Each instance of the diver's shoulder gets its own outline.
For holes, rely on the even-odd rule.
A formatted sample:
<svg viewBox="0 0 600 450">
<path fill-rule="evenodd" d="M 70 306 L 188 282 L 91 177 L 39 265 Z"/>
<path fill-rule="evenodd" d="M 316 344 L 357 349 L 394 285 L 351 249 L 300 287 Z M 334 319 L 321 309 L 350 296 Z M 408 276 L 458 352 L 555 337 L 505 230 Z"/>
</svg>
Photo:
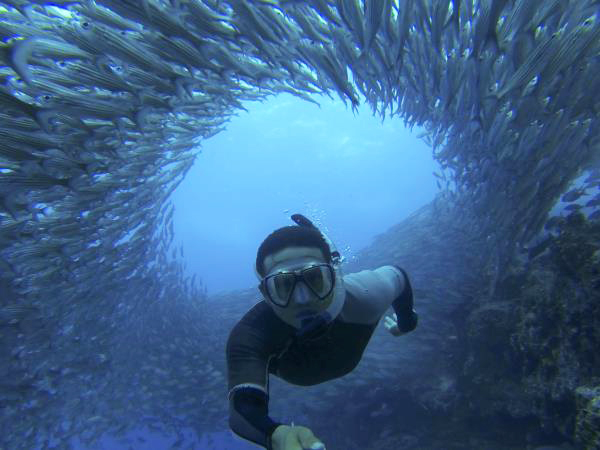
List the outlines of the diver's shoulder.
<svg viewBox="0 0 600 450">
<path fill-rule="evenodd" d="M 367 269 L 344 275 L 343 280 L 345 285 L 351 292 L 364 295 L 374 294 L 377 295 L 379 290 L 386 285 L 393 284 L 398 285 L 397 288 L 401 291 L 404 284 L 404 277 L 402 271 L 397 266 L 391 265 L 383 265 L 373 269 Z"/>
<path fill-rule="evenodd" d="M 344 285 L 353 293 L 365 295 L 370 294 L 370 289 L 374 289 L 378 288 L 380 284 L 389 282 L 389 280 L 398 276 L 399 271 L 396 267 L 389 265 L 384 265 L 373 269 L 365 269 L 360 271 L 347 274 L 343 276 Z"/>
<path fill-rule="evenodd" d="M 289 326 L 276 315 L 272 308 L 264 299 L 260 299 L 240 318 L 235 327 L 238 328 L 245 328 L 249 327 L 262 330 L 269 334 L 282 331 L 279 329 L 287 329 Z"/>
<path fill-rule="evenodd" d="M 365 321 L 370 322 L 377 321 L 390 305 L 400 287 L 397 280 L 398 274 L 398 270 L 388 265 L 372 269 L 363 270 L 345 275 L 343 279 L 344 284 L 347 295 L 343 313 L 345 318 L 349 318 L 352 321 Z"/>
<path fill-rule="evenodd" d="M 374 288 L 372 270 L 363 270 L 361 271 L 343 275 L 343 281 L 346 293 L 346 298 L 342 313 L 343 320 L 347 322 L 358 323 L 371 323 L 377 321 L 379 311 L 376 305 L 371 301 L 373 288 Z"/>
<path fill-rule="evenodd" d="M 240 320 L 240 322 L 247 321 L 252 321 L 261 318 L 265 318 L 269 315 L 274 314 L 272 310 L 268 305 L 264 299 L 258 299 L 256 303 L 250 307 L 250 308 L 243 316 Z"/>
<path fill-rule="evenodd" d="M 261 299 L 251 307 L 244 314 L 231 329 L 229 335 L 229 341 L 246 341 L 249 335 L 264 335 L 269 333 L 269 330 L 273 330 L 277 319 L 271 308 L 267 305 L 265 301 Z"/>
</svg>

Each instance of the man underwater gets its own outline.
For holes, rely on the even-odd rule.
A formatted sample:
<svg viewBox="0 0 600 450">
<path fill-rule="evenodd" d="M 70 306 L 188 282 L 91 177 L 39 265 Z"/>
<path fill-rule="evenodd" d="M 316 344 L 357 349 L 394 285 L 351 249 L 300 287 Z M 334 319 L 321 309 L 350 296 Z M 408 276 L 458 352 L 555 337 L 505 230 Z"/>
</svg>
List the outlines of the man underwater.
<svg viewBox="0 0 600 450">
<path fill-rule="evenodd" d="M 314 385 L 346 375 L 356 367 L 379 321 L 391 304 L 396 314 L 385 318 L 385 326 L 392 335 L 399 336 L 415 329 L 419 318 L 413 309 L 412 289 L 406 273 L 398 267 L 390 265 L 342 276 L 340 255 L 329 239 L 304 216 L 296 214 L 291 217 L 297 225 L 280 228 L 269 235 L 257 250 L 256 271 L 260 280 L 259 289 L 265 299 L 252 307 L 231 331 L 227 343 L 228 382 L 230 415 L 229 422 L 231 429 L 240 436 L 270 450 L 325 450 L 325 446 L 307 427 L 286 425 L 272 420 L 268 415 L 268 387 L 269 373 L 290 383 L 303 386 Z"/>
</svg>

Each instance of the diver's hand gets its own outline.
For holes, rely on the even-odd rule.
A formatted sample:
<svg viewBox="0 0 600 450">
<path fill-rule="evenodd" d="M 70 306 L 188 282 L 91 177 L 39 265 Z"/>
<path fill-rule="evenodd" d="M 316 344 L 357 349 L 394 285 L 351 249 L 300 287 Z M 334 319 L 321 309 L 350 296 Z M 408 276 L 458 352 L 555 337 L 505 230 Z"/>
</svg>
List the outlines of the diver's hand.
<svg viewBox="0 0 600 450">
<path fill-rule="evenodd" d="M 397 323 L 397 316 L 394 312 L 391 316 L 386 316 L 384 320 L 384 325 L 387 330 L 394 336 L 399 336 L 403 334 L 399 329 Z"/>
<path fill-rule="evenodd" d="M 319 439 L 315 437 L 313 433 L 309 428 L 301 426 L 293 426 L 281 425 L 276 428 L 272 434 L 271 441 L 273 450 L 326 450 L 324 445 Z"/>
<path fill-rule="evenodd" d="M 416 328 L 418 321 L 418 316 L 413 310 L 410 314 L 402 318 L 400 325 L 398 323 L 398 319 L 396 314 L 394 313 L 390 316 L 386 316 L 384 320 L 384 325 L 387 330 L 394 336 L 399 336 L 407 333 L 414 330 Z"/>
</svg>

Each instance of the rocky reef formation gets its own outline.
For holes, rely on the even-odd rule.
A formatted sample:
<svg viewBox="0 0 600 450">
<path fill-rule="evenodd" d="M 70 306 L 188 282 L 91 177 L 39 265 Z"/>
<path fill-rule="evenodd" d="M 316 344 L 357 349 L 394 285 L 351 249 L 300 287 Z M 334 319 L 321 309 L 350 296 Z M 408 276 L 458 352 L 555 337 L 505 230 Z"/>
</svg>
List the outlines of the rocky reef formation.
<svg viewBox="0 0 600 450">
<path fill-rule="evenodd" d="M 543 241 L 516 260 L 499 283 L 493 298 L 479 299 L 466 304 L 461 308 L 465 319 L 460 344 L 464 351 L 456 365 L 460 373 L 457 386 L 462 398 L 459 403 L 468 408 L 470 414 L 493 421 L 502 420 L 512 423 L 532 443 L 547 444 L 562 440 L 570 442 L 580 448 L 600 448 L 598 436 L 598 399 L 594 405 L 600 380 L 600 371 L 600 272 L 599 267 L 600 223 L 587 221 L 581 213 L 574 213 L 564 218 L 551 219 L 547 227 L 548 234 Z"/>
<path fill-rule="evenodd" d="M 577 441 L 587 448 L 592 449 L 600 448 L 600 385 L 593 388 L 583 386 L 576 389 L 576 398 L 577 412 L 575 428 L 575 436 Z"/>
</svg>

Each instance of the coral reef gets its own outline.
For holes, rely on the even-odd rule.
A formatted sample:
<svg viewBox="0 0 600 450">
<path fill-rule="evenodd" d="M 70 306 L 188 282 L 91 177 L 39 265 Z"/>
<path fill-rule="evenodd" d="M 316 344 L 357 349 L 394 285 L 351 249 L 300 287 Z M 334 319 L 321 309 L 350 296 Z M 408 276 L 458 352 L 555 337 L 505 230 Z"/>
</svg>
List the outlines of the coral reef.
<svg viewBox="0 0 600 450">
<path fill-rule="evenodd" d="M 596 449 L 600 448 L 600 385 L 592 388 L 583 386 L 576 389 L 576 397 L 577 411 L 575 435 L 576 441 L 582 448 L 589 449 Z"/>
<path fill-rule="evenodd" d="M 550 232 L 541 251 L 529 252 L 530 258 L 519 257 L 500 282 L 492 299 L 479 299 L 470 305 L 471 311 L 466 322 L 465 341 L 467 348 L 463 361 L 460 387 L 472 413 L 496 419 L 504 417 L 520 425 L 531 443 L 542 444 L 566 440 L 584 448 L 599 448 L 598 428 L 598 397 L 588 398 L 583 393 L 596 392 L 579 386 L 597 386 L 600 363 L 600 281 L 598 250 L 600 246 L 600 225 L 596 222 L 587 221 L 581 213 L 575 213 L 549 223 Z"/>
</svg>

